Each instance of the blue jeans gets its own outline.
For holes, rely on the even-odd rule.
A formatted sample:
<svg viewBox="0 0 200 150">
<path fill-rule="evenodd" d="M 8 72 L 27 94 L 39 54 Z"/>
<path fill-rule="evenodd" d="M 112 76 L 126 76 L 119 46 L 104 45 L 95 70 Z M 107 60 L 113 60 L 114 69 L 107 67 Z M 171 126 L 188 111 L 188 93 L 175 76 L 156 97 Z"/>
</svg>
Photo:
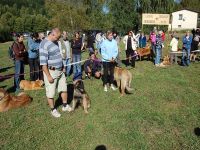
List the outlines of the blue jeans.
<svg viewBox="0 0 200 150">
<path fill-rule="evenodd" d="M 157 47 L 156 47 L 155 51 L 156 53 L 155 61 L 155 65 L 158 64 L 160 64 L 161 52 L 162 49 Z"/>
<path fill-rule="evenodd" d="M 186 49 L 184 47 L 182 51 L 186 53 L 183 53 L 182 58 L 182 65 L 185 66 L 187 65 L 188 67 L 190 63 L 190 49 Z"/>
<path fill-rule="evenodd" d="M 65 64 L 67 65 L 69 66 L 66 66 L 65 70 L 66 68 L 66 75 L 69 76 L 70 75 L 71 65 L 68 65 L 69 64 L 71 63 L 71 58 L 67 58 Z"/>
<path fill-rule="evenodd" d="M 20 74 L 24 74 L 24 61 L 20 60 L 15 60 L 15 74 L 14 79 L 15 83 L 14 81 L 15 85 L 15 87 L 16 91 L 20 90 L 20 86 L 19 85 L 21 80 L 24 80 L 24 75 L 18 75 Z"/>
<path fill-rule="evenodd" d="M 77 63 L 79 64 L 74 64 L 73 67 L 74 80 L 77 79 L 81 79 L 82 78 L 81 67 L 81 63 Z M 73 63 L 75 63 L 81 61 L 81 54 L 72 54 L 73 59 Z"/>
<path fill-rule="evenodd" d="M 94 52 L 94 49 L 91 47 L 88 48 L 89 52 L 89 53 Z"/>
<path fill-rule="evenodd" d="M 152 43 L 151 44 L 151 48 L 153 52 L 153 55 L 157 54 L 156 53 L 156 45 Z"/>
</svg>

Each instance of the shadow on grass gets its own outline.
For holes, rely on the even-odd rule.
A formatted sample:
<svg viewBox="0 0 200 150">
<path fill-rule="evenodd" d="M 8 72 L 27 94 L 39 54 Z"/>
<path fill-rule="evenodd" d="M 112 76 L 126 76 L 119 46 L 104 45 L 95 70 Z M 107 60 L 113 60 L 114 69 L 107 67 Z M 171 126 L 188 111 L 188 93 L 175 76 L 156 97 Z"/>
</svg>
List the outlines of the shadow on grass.
<svg viewBox="0 0 200 150">
<path fill-rule="evenodd" d="M 4 85 L 2 86 L 0 86 L 0 88 L 6 88 L 8 86 Z"/>
<path fill-rule="evenodd" d="M 198 127 L 194 129 L 194 134 L 199 137 L 200 135 L 200 128 Z"/>
<path fill-rule="evenodd" d="M 9 69 L 13 68 L 15 66 L 9 66 L 11 67 L 0 68 L 0 73 L 5 72 Z"/>
<path fill-rule="evenodd" d="M 7 74 L 9 75 L 1 76 L 0 74 L 0 82 L 1 82 L 8 79 L 12 78 L 14 75 L 15 74 Z"/>
<path fill-rule="evenodd" d="M 7 92 L 12 93 L 16 92 L 15 91 L 15 87 L 13 86 L 9 88 L 8 87 Z"/>
<path fill-rule="evenodd" d="M 67 95 L 68 93 L 67 98 L 67 103 L 70 104 L 72 102 L 73 98 L 74 87 L 73 84 L 68 84 L 67 87 Z M 62 101 L 61 95 L 60 94 L 58 98 L 55 102 L 55 108 L 57 108 L 63 104 Z"/>
<path fill-rule="evenodd" d="M 104 145 L 99 145 L 94 149 L 97 150 L 107 150 L 106 146 Z"/>
</svg>

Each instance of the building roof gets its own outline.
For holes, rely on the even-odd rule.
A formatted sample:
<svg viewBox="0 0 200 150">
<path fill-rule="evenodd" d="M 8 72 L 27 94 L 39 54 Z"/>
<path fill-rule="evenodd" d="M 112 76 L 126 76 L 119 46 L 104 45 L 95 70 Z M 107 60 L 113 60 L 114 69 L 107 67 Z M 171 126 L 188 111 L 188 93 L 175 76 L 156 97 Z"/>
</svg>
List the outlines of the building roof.
<svg viewBox="0 0 200 150">
<path fill-rule="evenodd" d="M 200 12 L 189 9 L 182 9 L 172 12 L 173 13 L 180 11 L 185 10 L 197 13 L 199 14 Z"/>
</svg>

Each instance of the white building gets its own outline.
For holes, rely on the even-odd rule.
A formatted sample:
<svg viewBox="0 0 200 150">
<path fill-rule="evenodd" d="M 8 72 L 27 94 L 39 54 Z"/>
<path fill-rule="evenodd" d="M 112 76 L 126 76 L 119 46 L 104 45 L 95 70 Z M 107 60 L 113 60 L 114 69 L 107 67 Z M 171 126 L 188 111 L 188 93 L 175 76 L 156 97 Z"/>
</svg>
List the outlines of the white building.
<svg viewBox="0 0 200 150">
<path fill-rule="evenodd" d="M 198 13 L 196 12 L 194 12 L 189 10 L 183 9 L 184 10 L 177 11 L 172 13 L 171 20 L 171 24 L 169 26 L 169 30 L 185 30 L 190 29 L 188 30 L 195 29 L 197 28 Z"/>
</svg>

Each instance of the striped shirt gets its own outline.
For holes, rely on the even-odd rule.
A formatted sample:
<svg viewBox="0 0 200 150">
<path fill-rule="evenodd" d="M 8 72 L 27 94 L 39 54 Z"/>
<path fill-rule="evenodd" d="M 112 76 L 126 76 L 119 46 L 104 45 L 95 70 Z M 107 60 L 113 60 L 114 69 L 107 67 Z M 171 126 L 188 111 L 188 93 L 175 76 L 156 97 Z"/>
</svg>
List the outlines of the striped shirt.
<svg viewBox="0 0 200 150">
<path fill-rule="evenodd" d="M 40 65 L 47 65 L 49 67 L 54 67 L 58 69 L 63 67 L 63 63 L 61 53 L 60 55 L 60 50 L 57 43 L 55 43 L 51 41 L 50 42 L 47 38 L 45 39 L 41 42 L 39 49 L 40 57 Z"/>
</svg>

